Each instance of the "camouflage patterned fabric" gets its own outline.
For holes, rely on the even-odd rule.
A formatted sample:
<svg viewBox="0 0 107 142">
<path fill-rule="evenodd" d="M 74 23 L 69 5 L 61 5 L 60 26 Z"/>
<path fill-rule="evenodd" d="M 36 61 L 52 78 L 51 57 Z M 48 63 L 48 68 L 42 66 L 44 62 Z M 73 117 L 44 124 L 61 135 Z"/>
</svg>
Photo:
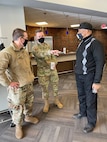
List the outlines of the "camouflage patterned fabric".
<svg viewBox="0 0 107 142">
<path fill-rule="evenodd" d="M 9 106 L 12 110 L 12 119 L 15 124 L 21 124 L 23 121 L 23 113 L 24 115 L 28 115 L 28 116 L 32 115 L 32 108 L 34 97 L 33 84 L 29 84 L 27 85 L 26 85 L 22 87 L 16 88 L 18 89 L 13 89 L 12 87 L 8 87 L 8 99 L 7 97 L 9 104 Z"/>
<path fill-rule="evenodd" d="M 32 50 L 32 52 L 34 56 L 37 63 L 37 73 L 39 84 L 41 85 L 42 89 L 42 97 L 44 98 L 48 98 L 49 96 L 49 91 L 48 87 L 50 83 L 51 84 L 53 89 L 53 95 L 56 96 L 58 95 L 58 83 L 59 79 L 58 74 L 56 68 L 56 67 L 53 69 L 51 69 L 51 62 L 54 62 L 56 66 L 57 63 L 56 58 L 56 56 L 50 54 L 50 46 L 46 43 L 45 42 L 41 44 L 37 43 L 38 44 L 34 46 Z"/>
<path fill-rule="evenodd" d="M 22 122 L 23 114 L 27 115 L 31 115 L 33 99 L 34 98 L 33 93 L 33 86 L 34 76 L 32 71 L 31 68 L 29 53 L 27 52 L 25 48 L 20 49 L 22 50 L 17 49 L 13 43 L 11 43 L 10 47 L 8 47 L 4 49 L 0 52 L 0 56 L 1 60 L 0 65 L 0 84 L 8 88 L 8 96 L 9 106 L 11 107 L 12 111 L 12 118 L 14 123 L 17 124 L 21 123 Z M 19 84 L 19 88 L 12 89 L 14 88 L 12 87 L 10 87 L 10 83 L 13 82 L 18 82 Z"/>
</svg>

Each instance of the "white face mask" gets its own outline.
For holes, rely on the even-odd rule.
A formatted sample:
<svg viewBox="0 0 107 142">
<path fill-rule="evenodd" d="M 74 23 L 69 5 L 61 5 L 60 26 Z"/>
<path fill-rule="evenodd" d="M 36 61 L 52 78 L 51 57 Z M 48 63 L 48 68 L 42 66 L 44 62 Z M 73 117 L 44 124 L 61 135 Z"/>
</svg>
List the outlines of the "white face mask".
<svg viewBox="0 0 107 142">
<path fill-rule="evenodd" d="M 77 34 L 76 35 L 79 40 L 81 40 L 83 39 L 83 37 L 81 33 L 79 33 Z"/>
</svg>

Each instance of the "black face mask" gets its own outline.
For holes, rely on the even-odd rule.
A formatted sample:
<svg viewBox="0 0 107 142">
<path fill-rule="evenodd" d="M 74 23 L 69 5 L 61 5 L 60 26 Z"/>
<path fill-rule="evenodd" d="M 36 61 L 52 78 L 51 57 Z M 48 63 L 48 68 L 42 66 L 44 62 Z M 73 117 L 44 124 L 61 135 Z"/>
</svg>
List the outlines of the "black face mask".
<svg viewBox="0 0 107 142">
<path fill-rule="evenodd" d="M 25 39 L 25 43 L 24 41 L 23 46 L 26 46 L 28 42 L 29 41 Z"/>
<path fill-rule="evenodd" d="M 82 34 L 80 33 L 76 35 L 79 40 L 82 40 L 83 38 Z"/>
<path fill-rule="evenodd" d="M 43 43 L 45 39 L 43 38 L 41 38 L 37 40 L 41 43 Z"/>
</svg>

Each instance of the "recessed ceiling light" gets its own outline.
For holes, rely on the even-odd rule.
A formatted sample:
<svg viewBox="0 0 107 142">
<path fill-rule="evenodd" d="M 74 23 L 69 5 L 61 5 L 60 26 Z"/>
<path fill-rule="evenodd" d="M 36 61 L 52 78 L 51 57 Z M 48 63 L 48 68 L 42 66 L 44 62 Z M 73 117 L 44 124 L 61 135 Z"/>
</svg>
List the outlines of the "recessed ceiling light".
<svg viewBox="0 0 107 142">
<path fill-rule="evenodd" d="M 75 24 L 70 26 L 73 28 L 75 28 L 80 26 L 80 24 Z"/>
<path fill-rule="evenodd" d="M 45 22 L 36 22 L 37 25 L 47 25 L 49 23 Z"/>
</svg>

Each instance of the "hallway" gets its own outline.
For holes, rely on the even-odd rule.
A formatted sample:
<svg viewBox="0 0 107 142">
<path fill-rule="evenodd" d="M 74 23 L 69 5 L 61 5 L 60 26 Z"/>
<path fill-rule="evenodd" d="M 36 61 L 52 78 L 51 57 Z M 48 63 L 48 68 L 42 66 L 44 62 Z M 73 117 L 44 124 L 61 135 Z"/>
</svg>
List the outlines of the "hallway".
<svg viewBox="0 0 107 142">
<path fill-rule="evenodd" d="M 36 125 L 31 124 L 27 123 L 24 122 L 23 127 L 24 131 L 24 135 L 25 137 L 21 140 L 20 141 L 24 142 L 106 142 L 107 140 L 107 94 L 106 96 L 107 88 L 107 70 L 105 67 L 102 80 L 102 87 L 99 92 L 98 101 L 98 118 L 97 125 L 93 132 L 88 134 L 84 134 L 83 129 L 85 125 L 87 122 L 86 118 L 82 118 L 81 120 L 76 120 L 72 118 L 73 114 L 78 112 L 79 103 L 78 102 L 76 86 L 74 73 L 59 75 L 60 79 L 59 84 L 59 96 L 61 101 L 64 105 L 64 109 L 58 109 L 53 103 L 53 98 L 51 90 L 51 86 L 50 89 L 50 109 L 48 114 L 43 113 L 42 110 L 44 104 L 42 99 L 41 98 L 41 90 L 39 85 L 38 84 L 34 85 L 35 92 L 35 96 L 33 114 L 37 116 L 40 120 L 40 122 Z M 14 135 L 15 128 L 11 128 L 10 126 L 10 122 L 5 122 L 7 123 L 0 124 L 0 142 L 16 142 L 20 140 L 16 139 Z"/>
</svg>

